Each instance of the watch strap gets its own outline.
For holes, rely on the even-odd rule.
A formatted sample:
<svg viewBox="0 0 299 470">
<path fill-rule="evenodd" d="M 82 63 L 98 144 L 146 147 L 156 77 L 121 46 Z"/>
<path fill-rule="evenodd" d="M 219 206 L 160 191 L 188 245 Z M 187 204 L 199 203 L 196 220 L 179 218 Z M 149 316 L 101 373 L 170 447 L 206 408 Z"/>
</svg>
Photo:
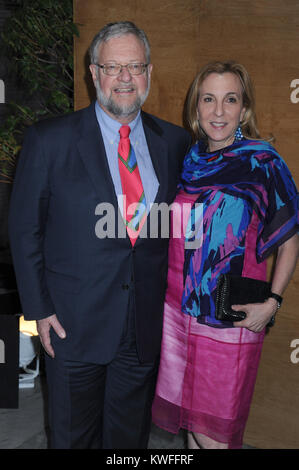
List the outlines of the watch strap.
<svg viewBox="0 0 299 470">
<path fill-rule="evenodd" d="M 270 292 L 269 297 L 273 298 L 277 301 L 278 305 L 278 309 L 281 306 L 283 299 L 280 295 L 276 294 L 277 293 Z"/>
</svg>

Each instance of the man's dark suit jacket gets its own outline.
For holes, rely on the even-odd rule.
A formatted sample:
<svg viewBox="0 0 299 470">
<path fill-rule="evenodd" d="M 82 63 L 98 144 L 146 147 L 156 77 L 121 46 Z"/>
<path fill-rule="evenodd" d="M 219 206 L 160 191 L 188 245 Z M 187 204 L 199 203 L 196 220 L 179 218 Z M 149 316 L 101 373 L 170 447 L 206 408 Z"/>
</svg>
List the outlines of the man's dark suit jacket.
<svg viewBox="0 0 299 470">
<path fill-rule="evenodd" d="M 128 237 L 98 239 L 95 229 L 99 216 L 94 213 L 100 202 L 111 203 L 118 215 L 118 204 L 93 103 L 90 107 L 65 116 L 37 123 L 27 131 L 16 173 L 10 207 L 9 228 L 12 254 L 24 316 L 28 320 L 44 318 L 55 313 L 66 331 L 67 339 L 60 339 L 52 330 L 52 343 L 57 357 L 77 361 L 106 364 L 113 358 L 118 346 L 126 317 L 130 292 L 134 288 L 137 348 L 141 362 L 153 361 L 159 353 L 161 336 L 163 308 L 167 271 L 168 238 L 138 238 L 133 249 Z M 152 162 L 159 182 L 159 187 L 155 202 L 170 204 L 174 199 L 182 161 L 190 143 L 190 138 L 186 131 L 179 127 L 142 112 L 142 120 Z"/>
</svg>

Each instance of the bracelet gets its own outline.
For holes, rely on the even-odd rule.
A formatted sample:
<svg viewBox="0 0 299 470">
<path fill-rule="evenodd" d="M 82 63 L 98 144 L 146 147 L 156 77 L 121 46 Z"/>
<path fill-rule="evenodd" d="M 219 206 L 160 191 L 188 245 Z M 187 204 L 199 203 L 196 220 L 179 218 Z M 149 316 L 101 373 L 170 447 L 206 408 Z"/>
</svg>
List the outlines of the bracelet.
<svg viewBox="0 0 299 470">
<path fill-rule="evenodd" d="M 277 303 L 277 307 L 275 312 L 272 316 L 267 326 L 271 327 L 272 326 L 274 325 L 275 321 L 275 317 L 277 312 L 281 306 L 283 299 L 280 295 L 276 294 L 277 293 L 270 292 L 269 297 L 269 298 L 273 298 L 275 299 Z"/>
<path fill-rule="evenodd" d="M 277 311 L 280 308 L 282 303 L 283 299 L 280 295 L 276 294 L 277 293 L 270 292 L 269 297 L 274 298 L 277 302 Z"/>
</svg>

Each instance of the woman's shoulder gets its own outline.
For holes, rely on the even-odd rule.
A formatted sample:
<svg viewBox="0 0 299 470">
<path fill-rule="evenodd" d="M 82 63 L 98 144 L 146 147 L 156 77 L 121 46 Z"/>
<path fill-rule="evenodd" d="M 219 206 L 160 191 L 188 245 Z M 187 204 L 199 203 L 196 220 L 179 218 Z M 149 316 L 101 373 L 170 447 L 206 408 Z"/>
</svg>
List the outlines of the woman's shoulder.
<svg viewBox="0 0 299 470">
<path fill-rule="evenodd" d="M 246 139 L 244 142 L 244 150 L 250 153 L 253 157 L 257 158 L 260 163 L 265 164 L 269 162 L 275 162 L 273 163 L 283 162 L 282 158 L 274 146 L 269 142 L 264 140 L 250 139 Z"/>
<path fill-rule="evenodd" d="M 252 169 L 259 171 L 261 170 L 265 176 L 267 180 L 273 180 L 273 177 L 277 181 L 288 181 L 288 185 L 293 180 L 292 176 L 287 164 L 284 159 L 273 146 L 269 142 L 260 140 L 248 140 L 247 142 L 248 146 L 251 146 L 257 150 L 252 154 L 251 165 Z"/>
<path fill-rule="evenodd" d="M 276 153 L 278 154 L 277 150 L 274 147 L 269 141 L 258 139 L 244 139 L 244 144 L 257 150 L 264 151 L 268 151 L 272 153 Z"/>
</svg>

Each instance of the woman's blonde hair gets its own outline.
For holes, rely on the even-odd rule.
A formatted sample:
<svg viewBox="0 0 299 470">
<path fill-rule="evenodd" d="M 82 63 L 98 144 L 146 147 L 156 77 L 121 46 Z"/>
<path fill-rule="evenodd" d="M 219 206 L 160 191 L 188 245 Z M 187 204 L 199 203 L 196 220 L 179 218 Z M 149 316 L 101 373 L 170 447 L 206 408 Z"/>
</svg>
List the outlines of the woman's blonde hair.
<svg viewBox="0 0 299 470">
<path fill-rule="evenodd" d="M 185 114 L 184 118 L 185 124 L 191 132 L 194 141 L 204 138 L 206 138 L 206 135 L 200 126 L 198 120 L 198 115 L 197 111 L 199 98 L 199 89 L 204 80 L 212 73 L 216 73 L 221 74 L 229 72 L 235 74 L 239 79 L 241 83 L 243 92 L 242 98 L 243 100 L 243 105 L 246 109 L 243 120 L 240 124 L 244 137 L 251 138 L 260 138 L 260 134 L 257 126 L 257 122 L 255 112 L 255 101 L 253 87 L 251 79 L 247 71 L 244 66 L 233 61 L 221 62 L 223 61 L 216 61 L 208 64 L 202 68 L 195 78 L 189 90 L 185 107 Z"/>
</svg>

